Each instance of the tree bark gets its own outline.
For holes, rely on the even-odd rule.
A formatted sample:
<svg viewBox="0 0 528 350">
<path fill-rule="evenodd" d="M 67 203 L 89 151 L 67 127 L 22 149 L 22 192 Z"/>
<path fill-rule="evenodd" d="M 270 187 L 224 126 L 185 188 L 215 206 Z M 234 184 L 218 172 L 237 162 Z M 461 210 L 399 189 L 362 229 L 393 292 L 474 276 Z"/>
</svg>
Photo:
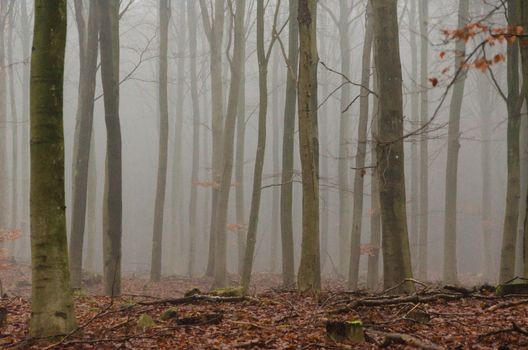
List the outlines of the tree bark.
<svg viewBox="0 0 528 350">
<path fill-rule="evenodd" d="M 31 70 L 31 173 L 31 214 L 32 282 L 31 315 L 29 333 L 31 337 L 40 337 L 55 336 L 69 333 L 75 326 L 74 307 L 69 275 L 65 212 L 63 116 L 63 83 L 67 20 L 67 5 L 65 0 L 52 1 L 35 1 L 35 20 Z"/>
<path fill-rule="evenodd" d="M 0 4 L 0 124 L 4 126 L 8 125 L 8 118 L 7 109 L 8 99 L 7 92 L 8 70 L 6 63 L 6 58 L 5 35 L 9 13 L 11 11 L 11 7 L 8 1 L 2 1 Z M 0 228 L 7 229 L 9 222 L 8 214 L 9 202 L 9 167 L 3 166 L 0 170 Z M 7 164 L 8 158 L 8 141 L 6 129 L 5 127 L 0 129 L 0 164 Z"/>
<path fill-rule="evenodd" d="M 317 101 L 313 99 L 317 94 L 317 72 L 318 60 L 316 26 L 316 0 L 299 0 L 298 16 L 300 45 L 299 50 L 298 101 L 299 117 L 299 144 L 302 174 L 302 191 L 303 195 L 302 214 L 302 235 L 301 258 L 298 274 L 298 289 L 303 292 L 308 291 L 319 290 L 321 286 L 320 265 L 319 222 L 319 190 L 318 167 L 318 138 L 316 126 L 314 122 L 317 117 Z"/>
<path fill-rule="evenodd" d="M 373 11 L 375 50 L 378 86 L 378 98 L 379 116 L 377 150 L 377 169 L 380 182 L 380 200 L 382 227 L 382 236 L 384 271 L 384 287 L 388 288 L 397 285 L 407 278 L 412 277 L 412 273 L 407 226 L 404 164 L 403 137 L 402 79 L 399 46 L 397 8 L 397 0 L 371 0 Z M 413 287 L 410 283 L 404 283 L 400 289 L 412 291 Z"/>
<path fill-rule="evenodd" d="M 81 61 L 80 65 L 79 92 L 76 120 L 76 146 L 74 146 L 74 156 L 72 204 L 72 219 L 70 238 L 70 271 L 72 288 L 81 288 L 84 235 L 86 220 L 88 173 L 93 127 L 94 99 L 96 83 L 99 31 L 98 24 L 96 2 L 90 3 L 88 22 L 87 27 L 82 19 L 82 1 L 76 0 L 75 5 L 80 44 L 80 53 Z"/>
<path fill-rule="evenodd" d="M 448 284 L 453 284 L 458 283 L 457 268 L 457 234 L 456 230 L 457 210 L 457 193 L 458 159 L 460 144 L 459 140 L 460 136 L 460 116 L 463 99 L 466 75 L 463 73 L 457 77 L 457 81 L 454 85 L 449 114 L 448 139 L 445 196 L 444 249 L 444 262 L 443 281 Z M 469 4 L 468 0 L 460 0 L 458 12 L 458 28 L 462 28 L 467 24 L 468 20 Z M 455 71 L 457 71 L 464 59 L 465 43 L 463 40 L 457 40 L 456 47 Z"/>
<path fill-rule="evenodd" d="M 122 226 L 122 163 L 121 130 L 119 116 L 119 0 L 99 0 L 98 6 L 99 10 L 100 30 L 101 74 L 104 96 L 105 119 L 107 135 L 107 148 L 105 190 L 103 217 L 103 253 L 104 257 L 103 276 L 103 290 L 106 295 L 117 296 L 121 291 L 121 248 Z"/>
</svg>

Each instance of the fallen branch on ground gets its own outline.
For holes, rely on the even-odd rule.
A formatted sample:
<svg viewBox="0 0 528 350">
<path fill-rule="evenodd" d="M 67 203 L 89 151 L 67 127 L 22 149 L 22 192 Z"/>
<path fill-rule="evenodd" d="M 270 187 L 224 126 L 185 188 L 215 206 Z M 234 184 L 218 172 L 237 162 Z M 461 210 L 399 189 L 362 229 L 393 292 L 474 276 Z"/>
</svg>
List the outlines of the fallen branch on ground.
<svg viewBox="0 0 528 350">
<path fill-rule="evenodd" d="M 163 304 L 178 305 L 189 304 L 198 302 L 202 301 L 213 302 L 240 302 L 252 299 L 244 296 L 240 297 L 223 297 L 207 295 L 200 295 L 196 294 L 187 297 L 177 298 L 170 298 L 151 301 L 146 301 L 138 302 L 139 305 L 150 305 Z"/>
<path fill-rule="evenodd" d="M 410 345 L 421 349 L 428 350 L 442 350 L 445 348 L 430 342 L 427 342 L 407 334 L 399 333 L 391 333 L 373 330 L 368 329 L 366 332 L 375 335 L 384 337 L 386 345 L 392 342 L 402 343 L 406 345 Z"/>
</svg>

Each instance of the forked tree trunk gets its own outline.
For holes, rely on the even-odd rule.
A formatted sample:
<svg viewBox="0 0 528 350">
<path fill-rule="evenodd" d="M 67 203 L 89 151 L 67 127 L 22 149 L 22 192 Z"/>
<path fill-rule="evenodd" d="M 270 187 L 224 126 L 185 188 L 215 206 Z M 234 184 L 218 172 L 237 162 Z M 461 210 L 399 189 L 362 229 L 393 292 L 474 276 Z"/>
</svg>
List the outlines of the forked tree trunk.
<svg viewBox="0 0 528 350">
<path fill-rule="evenodd" d="M 319 224 L 319 191 L 318 168 L 318 137 L 315 121 L 317 114 L 317 103 L 316 99 L 317 93 L 317 74 L 318 58 L 316 28 L 317 9 L 315 0 L 299 0 L 298 16 L 300 45 L 299 52 L 298 100 L 299 120 L 299 145 L 302 173 L 302 191 L 303 195 L 302 214 L 302 235 L 301 258 L 298 274 L 298 289 L 303 292 L 308 291 L 319 290 L 321 286 L 320 263 Z"/>
<path fill-rule="evenodd" d="M 293 225 L 292 215 L 293 209 L 293 188 L 294 146 L 294 137 L 296 110 L 296 103 L 297 85 L 299 28 L 296 20 L 298 12 L 298 0 L 290 0 L 289 4 L 290 20 L 288 25 L 289 34 L 287 72 L 285 99 L 284 120 L 282 150 L 282 168 L 280 209 L 281 229 L 282 267 L 282 275 L 284 287 L 291 287 L 294 283 L 294 258 Z"/>
<path fill-rule="evenodd" d="M 64 170 L 63 107 L 63 84 L 67 21 L 67 5 L 65 0 L 58 0 L 49 2 L 35 1 L 35 19 L 31 69 L 31 174 L 31 220 L 32 276 L 31 315 L 29 333 L 30 337 L 47 337 L 67 334 L 75 328 L 74 306 L 69 274 L 65 211 Z"/>
<path fill-rule="evenodd" d="M 121 293 L 121 255 L 122 219 L 122 164 L 121 131 L 119 116 L 119 0 L 99 0 L 98 4 L 100 25 L 101 75 L 104 97 L 105 120 L 107 135 L 107 148 L 103 213 L 103 290 L 106 295 L 116 296 Z"/>
<path fill-rule="evenodd" d="M 159 5 L 159 27 L 160 31 L 158 96 L 159 100 L 159 142 L 158 165 L 157 186 L 155 202 L 153 229 L 153 236 L 151 262 L 151 268 L 150 281 L 159 282 L 161 277 L 162 245 L 166 187 L 167 172 L 168 144 L 168 89 L 167 82 L 168 76 L 167 72 L 168 28 L 171 14 L 170 1 L 164 0 L 160 0 Z"/>
<path fill-rule="evenodd" d="M 389 288 L 401 283 L 404 279 L 412 277 L 412 273 L 407 226 L 404 163 L 403 140 L 403 123 L 402 78 L 399 47 L 397 7 L 397 0 L 371 0 L 373 12 L 376 66 L 377 70 L 379 119 L 378 129 L 379 135 L 377 145 L 377 169 L 380 182 L 380 200 L 382 227 L 382 238 L 384 270 L 384 287 Z M 409 291 L 414 290 L 412 284 L 406 282 L 398 289 Z"/>
<path fill-rule="evenodd" d="M 443 280 L 445 283 L 452 284 L 458 283 L 457 264 L 457 234 L 456 230 L 457 212 L 457 195 L 458 159 L 460 144 L 460 117 L 463 100 L 466 74 L 462 73 L 457 77 L 457 81 L 454 85 L 450 108 L 449 117 L 447 156 L 445 191 L 444 244 L 444 262 Z M 458 28 L 463 28 L 468 22 L 469 0 L 460 0 L 458 12 Z M 464 40 L 457 40 L 456 47 L 455 70 L 457 72 L 464 59 L 465 45 Z"/>
<path fill-rule="evenodd" d="M 358 129 L 358 142 L 355 159 L 356 158 L 354 181 L 353 212 L 351 239 L 351 251 L 349 264 L 348 289 L 357 289 L 359 276 L 360 249 L 363 213 L 363 207 L 364 177 L 366 174 L 365 164 L 367 147 L 367 139 L 369 108 L 369 102 L 370 70 L 373 34 L 372 25 L 372 14 L 369 2 L 367 5 L 367 16 L 365 28 L 365 36 L 362 57 L 361 89 L 360 94 L 360 113 Z"/>
</svg>

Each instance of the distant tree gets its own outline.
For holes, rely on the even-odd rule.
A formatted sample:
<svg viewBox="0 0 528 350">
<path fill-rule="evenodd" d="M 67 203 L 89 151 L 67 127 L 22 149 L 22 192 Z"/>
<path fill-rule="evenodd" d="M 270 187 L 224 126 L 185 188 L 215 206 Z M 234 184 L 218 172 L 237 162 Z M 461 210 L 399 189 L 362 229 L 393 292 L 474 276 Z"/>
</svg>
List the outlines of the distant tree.
<svg viewBox="0 0 528 350">
<path fill-rule="evenodd" d="M 317 73 L 318 59 L 316 29 L 316 0 L 299 0 L 298 15 L 300 44 L 299 49 L 298 102 L 299 124 L 299 145 L 302 173 L 302 191 L 303 195 L 302 216 L 302 236 L 301 259 L 298 274 L 298 290 L 303 291 L 320 290 L 321 284 L 319 230 L 319 190 L 318 167 L 318 139 L 316 123 L 317 115 Z"/>
<path fill-rule="evenodd" d="M 407 226 L 403 140 L 403 120 L 402 79 L 398 31 L 397 0 L 371 0 L 373 12 L 375 57 L 377 76 L 379 117 L 378 122 L 377 159 L 377 169 L 379 180 L 380 203 L 382 226 L 383 267 L 384 288 L 392 287 L 400 283 L 406 278 L 412 277 L 412 273 Z M 411 283 L 404 283 L 400 289 L 409 291 L 413 289 Z"/>
<path fill-rule="evenodd" d="M 75 327 L 74 307 L 69 274 L 65 211 L 64 165 L 63 111 L 63 84 L 67 21 L 67 5 L 65 0 L 49 1 L 36 0 L 35 5 L 35 18 L 31 68 L 31 90 L 30 94 L 31 108 L 31 226 L 32 274 L 31 317 L 29 333 L 31 337 L 40 337 L 55 336 L 68 333 Z"/>
<path fill-rule="evenodd" d="M 159 80 L 158 84 L 159 112 L 159 142 L 158 165 L 157 187 L 155 203 L 153 230 L 153 239 L 151 260 L 151 271 L 150 280 L 159 283 L 161 275 L 162 246 L 163 224 L 165 202 L 167 171 L 168 135 L 169 124 L 168 119 L 168 86 L 167 81 L 168 77 L 167 68 L 168 29 L 171 12 L 170 1 L 166 0 L 159 0 L 159 25 L 160 37 L 159 56 Z"/>
<path fill-rule="evenodd" d="M 5 34 L 7 30 L 9 14 L 12 9 L 12 4 L 8 1 L 1 1 L 0 4 L 0 122 L 3 126 L 8 124 L 8 116 L 7 111 L 8 97 L 7 92 L 8 70 L 6 63 L 6 55 Z M 8 227 L 9 188 L 8 184 L 9 172 L 9 167 L 3 165 L 0 171 L 0 227 Z M 6 128 L 2 128 L 0 131 L 0 164 L 7 164 L 8 145 Z"/>
<path fill-rule="evenodd" d="M 122 214 L 122 163 L 121 130 L 119 116 L 119 0 L 98 0 L 100 27 L 101 74 L 104 96 L 105 119 L 107 135 L 107 148 L 106 169 L 103 210 L 103 289 L 105 294 L 115 296 L 121 293 L 121 262 Z"/>
</svg>

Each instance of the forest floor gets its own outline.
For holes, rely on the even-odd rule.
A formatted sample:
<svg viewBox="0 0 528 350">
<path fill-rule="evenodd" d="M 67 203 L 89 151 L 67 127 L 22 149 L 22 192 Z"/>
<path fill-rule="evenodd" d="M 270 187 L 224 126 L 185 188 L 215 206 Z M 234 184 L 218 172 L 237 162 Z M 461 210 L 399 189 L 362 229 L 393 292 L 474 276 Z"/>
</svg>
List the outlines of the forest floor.
<svg viewBox="0 0 528 350">
<path fill-rule="evenodd" d="M 0 301 L 0 306 L 8 310 L 7 323 L 0 328 L 0 349 L 222 349 L 406 349 L 411 348 L 434 349 L 528 349 L 528 296 L 497 297 L 490 287 L 468 289 L 448 288 L 432 285 L 421 285 L 417 293 L 410 296 L 345 292 L 340 280 L 327 280 L 324 284 L 324 291 L 317 295 L 302 295 L 296 292 L 279 289 L 280 276 L 269 274 L 255 274 L 251 297 L 207 295 L 211 281 L 204 278 L 167 277 L 158 283 L 150 283 L 146 277 L 128 276 L 123 280 L 123 295 L 115 299 L 99 296 L 101 289 L 100 282 L 94 278 L 86 280 L 86 292 L 76 294 L 76 311 L 79 329 L 64 337 L 30 343 L 27 339 L 27 326 L 30 313 L 28 296 L 30 292 L 29 271 L 28 267 L 18 265 L 0 270 L 4 296 Z M 354 344 L 349 341 L 337 342 L 328 337 L 325 329 L 327 321 L 362 320 L 366 341 Z M 203 292 L 184 298 L 184 292 L 198 287 Z"/>
</svg>

